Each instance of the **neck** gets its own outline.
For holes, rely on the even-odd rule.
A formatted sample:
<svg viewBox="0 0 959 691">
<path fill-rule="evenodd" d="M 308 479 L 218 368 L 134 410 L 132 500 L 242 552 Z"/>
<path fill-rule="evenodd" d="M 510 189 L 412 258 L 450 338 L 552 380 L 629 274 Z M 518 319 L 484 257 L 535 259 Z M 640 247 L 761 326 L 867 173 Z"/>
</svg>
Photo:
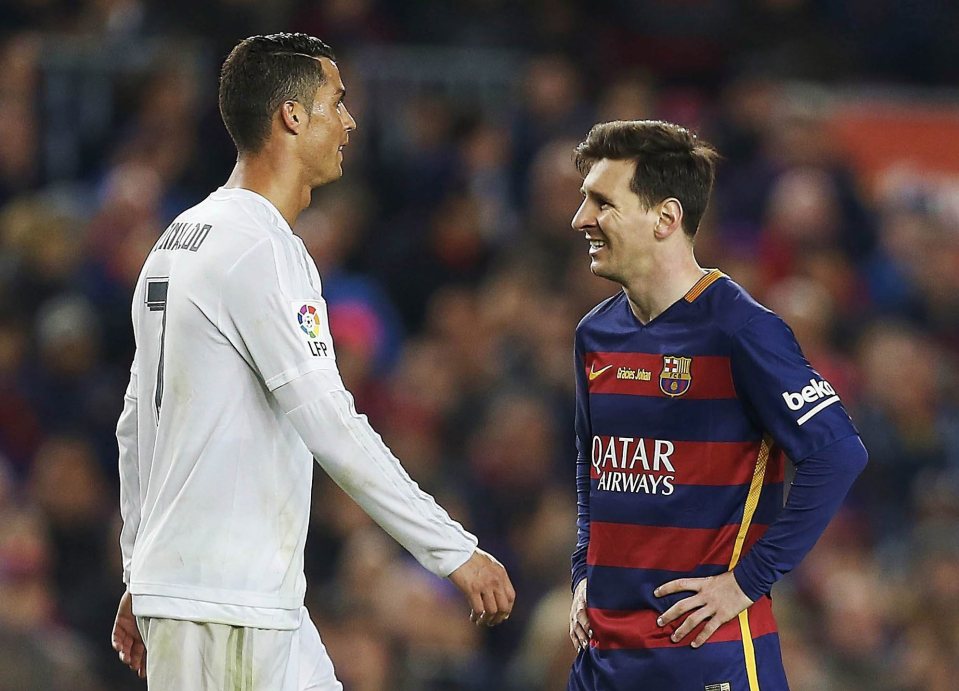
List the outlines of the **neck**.
<svg viewBox="0 0 959 691">
<path fill-rule="evenodd" d="M 672 256 L 661 257 L 651 262 L 628 281 L 623 284 L 631 309 L 639 321 L 645 324 L 656 318 L 669 307 L 684 296 L 702 277 L 705 271 L 696 260 L 691 247 L 686 251 L 679 252 Z"/>
<path fill-rule="evenodd" d="M 241 155 L 224 187 L 229 188 L 242 188 L 258 193 L 272 203 L 291 227 L 295 224 L 297 217 L 311 202 L 311 187 L 302 180 L 296 171 L 298 167 L 283 165 L 282 158 L 268 149 L 253 155 Z"/>
</svg>

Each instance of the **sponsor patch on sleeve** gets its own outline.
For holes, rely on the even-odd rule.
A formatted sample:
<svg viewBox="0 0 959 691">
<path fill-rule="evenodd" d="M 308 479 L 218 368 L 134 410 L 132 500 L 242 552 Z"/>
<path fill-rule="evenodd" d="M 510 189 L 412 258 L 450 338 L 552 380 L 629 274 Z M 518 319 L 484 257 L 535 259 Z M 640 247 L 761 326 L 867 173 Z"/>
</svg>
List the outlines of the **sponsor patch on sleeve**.
<svg viewBox="0 0 959 691">
<path fill-rule="evenodd" d="M 797 424 L 801 426 L 826 408 L 840 400 L 834 389 L 827 381 L 811 378 L 807 386 L 796 392 L 785 391 L 781 394 L 783 399 L 790 411 L 797 413 L 801 413 L 797 419 Z"/>
<path fill-rule="evenodd" d="M 332 340 L 329 328 L 326 305 L 322 301 L 312 300 L 296 300 L 291 302 L 292 312 L 292 324 L 297 330 L 309 351 L 315 357 L 333 358 Z"/>
</svg>

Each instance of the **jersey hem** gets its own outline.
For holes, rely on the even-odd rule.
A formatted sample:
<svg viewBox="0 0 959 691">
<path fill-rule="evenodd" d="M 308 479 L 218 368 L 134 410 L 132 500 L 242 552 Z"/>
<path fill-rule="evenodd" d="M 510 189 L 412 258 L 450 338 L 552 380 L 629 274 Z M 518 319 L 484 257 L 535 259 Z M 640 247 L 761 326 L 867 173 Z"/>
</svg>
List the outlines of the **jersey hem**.
<svg viewBox="0 0 959 691">
<path fill-rule="evenodd" d="M 303 605 L 303 595 L 281 596 L 253 592 L 145 582 L 135 579 L 129 586 L 131 594 L 164 597 L 243 607 L 260 607 L 274 609 L 293 609 Z"/>
<path fill-rule="evenodd" d="M 302 605 L 295 608 L 252 607 L 210 602 L 186 598 L 141 594 L 133 594 L 133 610 L 135 617 L 169 619 L 244 627 L 280 630 L 290 630 L 298 628 L 301 618 Z"/>
</svg>

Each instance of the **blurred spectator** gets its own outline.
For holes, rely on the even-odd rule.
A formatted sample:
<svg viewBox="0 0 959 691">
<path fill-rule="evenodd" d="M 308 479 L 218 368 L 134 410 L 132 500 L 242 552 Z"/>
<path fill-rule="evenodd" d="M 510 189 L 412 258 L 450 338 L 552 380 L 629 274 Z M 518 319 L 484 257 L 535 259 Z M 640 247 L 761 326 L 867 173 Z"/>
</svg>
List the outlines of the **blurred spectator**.
<svg viewBox="0 0 959 691">
<path fill-rule="evenodd" d="M 808 359 L 815 364 L 816 370 L 828 380 L 848 405 L 855 407 L 858 399 L 855 365 L 833 345 L 839 332 L 836 322 L 837 315 L 832 297 L 822 284 L 810 278 L 793 276 L 782 281 L 769 291 L 768 306 L 789 324 Z"/>
<path fill-rule="evenodd" d="M 558 55 L 535 57 L 528 65 L 524 80 L 524 101 L 512 124 L 512 132 L 514 171 L 513 183 L 518 203 L 525 205 L 531 193 L 525 186 L 529 169 L 537 152 L 549 141 L 558 138 L 572 138 L 579 141 L 593 124 L 592 110 L 583 96 L 582 78 L 569 59 Z M 554 171 L 561 175 L 568 167 L 564 166 Z"/>
<path fill-rule="evenodd" d="M 518 691 L 528 689 L 559 689 L 565 686 L 575 654 L 567 636 L 570 594 L 565 586 L 559 586 L 540 599 L 532 616 L 523 641 L 511 666 L 509 677 L 509 688 Z"/>
<path fill-rule="evenodd" d="M 114 396 L 122 381 L 121 372 L 108 368 L 102 360 L 101 337 L 97 316 L 89 302 L 81 296 L 65 294 L 47 301 L 38 312 L 35 325 L 36 347 L 36 360 L 31 363 L 31 391 L 34 405 L 49 433 L 84 434 L 94 445 L 97 458 L 114 473 L 115 445 L 114 431 L 122 400 L 118 403 Z"/>
<path fill-rule="evenodd" d="M 922 495 L 920 488 L 935 477 L 938 471 L 959 468 L 959 410 L 954 399 L 950 400 L 947 386 L 955 376 L 954 354 L 950 358 L 925 336 L 906 326 L 893 323 L 881 323 L 871 328 L 864 336 L 860 348 L 860 364 L 863 375 L 863 397 L 856 419 L 864 438 L 870 440 L 871 462 L 857 486 L 856 494 L 865 498 L 870 509 L 870 518 L 882 533 L 897 533 L 910 528 L 915 517 L 912 497 Z M 896 372 L 904 372 L 907 376 L 896 376 Z"/>
<path fill-rule="evenodd" d="M 79 219 L 66 210 L 58 208 L 54 200 L 37 196 L 21 196 L 4 207 L 0 216 L 0 245 L 9 264 L 6 289 L 10 293 L 7 297 L 18 312 L 25 315 L 35 313 L 44 302 L 74 288 L 79 267 L 84 258 L 80 251 L 81 237 L 78 231 Z"/>
<path fill-rule="evenodd" d="M 56 625 L 57 590 L 50 572 L 52 564 L 58 556 L 57 545 L 48 538 L 45 524 L 40 514 L 19 504 L 11 486 L 11 477 L 0 460 L 0 601 L 3 605 L 0 609 L 0 691 L 19 691 L 23 689 L 74 688 L 84 691 L 102 690 L 93 673 L 89 652 L 79 638 L 69 630 Z"/>
<path fill-rule="evenodd" d="M 32 407 L 30 384 L 25 374 L 24 365 L 27 347 L 28 329 L 21 319 L 11 314 L 0 315 L 0 464 L 9 463 L 21 475 L 25 473 L 34 452 L 41 440 L 43 431 L 36 410 Z"/>
<path fill-rule="evenodd" d="M 40 145 L 37 119 L 33 116 L 36 108 L 37 64 L 39 42 L 25 34 L 6 41 L 0 40 L 0 120 L 4 128 L 4 136 L 0 137 L 0 205 L 4 204 L 16 194 L 27 191 L 38 182 L 40 172 L 36 153 Z"/>
</svg>

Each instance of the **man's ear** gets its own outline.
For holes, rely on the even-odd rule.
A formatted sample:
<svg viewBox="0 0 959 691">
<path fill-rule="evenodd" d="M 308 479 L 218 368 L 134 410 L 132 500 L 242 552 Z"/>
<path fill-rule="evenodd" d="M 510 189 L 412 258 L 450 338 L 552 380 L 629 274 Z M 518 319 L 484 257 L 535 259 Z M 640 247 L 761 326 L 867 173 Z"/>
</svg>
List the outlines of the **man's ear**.
<svg viewBox="0 0 959 691">
<path fill-rule="evenodd" d="M 296 101 L 289 100 L 280 105 L 280 119 L 285 128 L 292 134 L 298 134 L 302 125 L 304 119 L 302 106 Z"/>
<path fill-rule="evenodd" d="M 659 207 L 659 217 L 656 224 L 655 233 L 657 239 L 665 239 L 677 231 L 682 232 L 682 223 L 684 214 L 681 202 L 677 198 L 670 197 L 663 201 Z"/>
</svg>

